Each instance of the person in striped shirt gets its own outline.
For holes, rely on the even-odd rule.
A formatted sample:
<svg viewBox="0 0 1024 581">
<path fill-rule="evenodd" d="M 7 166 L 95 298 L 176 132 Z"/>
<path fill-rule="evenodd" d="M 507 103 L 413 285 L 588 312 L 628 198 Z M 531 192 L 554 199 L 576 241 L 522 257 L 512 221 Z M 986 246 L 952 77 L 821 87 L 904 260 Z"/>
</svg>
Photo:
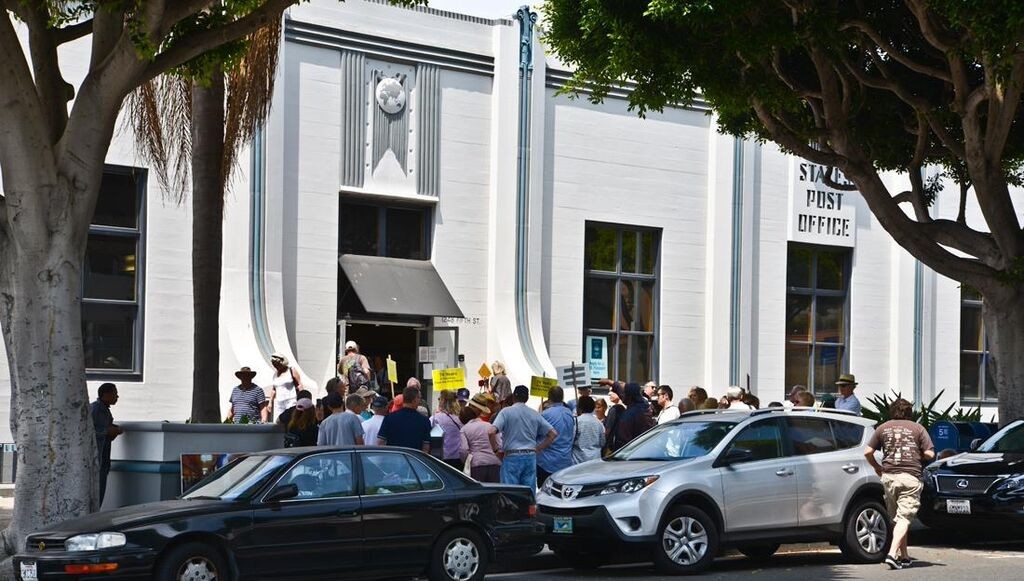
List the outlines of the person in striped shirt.
<svg viewBox="0 0 1024 581">
<path fill-rule="evenodd" d="M 269 414 L 268 403 L 264 390 L 252 381 L 256 373 L 248 367 L 243 367 L 234 374 L 240 379 L 241 383 L 233 388 L 229 401 L 229 406 L 228 418 L 235 423 L 241 423 L 244 416 L 250 423 L 267 422 Z"/>
</svg>

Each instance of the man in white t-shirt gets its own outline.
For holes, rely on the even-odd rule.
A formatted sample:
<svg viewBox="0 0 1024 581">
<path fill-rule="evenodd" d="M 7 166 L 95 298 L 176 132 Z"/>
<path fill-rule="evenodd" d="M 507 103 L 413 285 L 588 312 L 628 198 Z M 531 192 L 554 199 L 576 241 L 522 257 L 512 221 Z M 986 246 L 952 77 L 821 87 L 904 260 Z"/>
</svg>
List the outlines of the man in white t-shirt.
<svg viewBox="0 0 1024 581">
<path fill-rule="evenodd" d="M 370 405 L 373 416 L 369 419 L 363 421 L 362 425 L 364 433 L 364 441 L 371 445 L 376 445 L 380 427 L 387 412 L 389 402 L 387 398 L 377 395 L 372 401 Z"/>
<path fill-rule="evenodd" d="M 680 413 L 679 409 L 673 402 L 673 392 L 670 386 L 666 385 L 658 386 L 657 395 L 657 402 L 661 409 L 657 419 L 659 425 L 676 419 L 680 417 Z"/>
</svg>

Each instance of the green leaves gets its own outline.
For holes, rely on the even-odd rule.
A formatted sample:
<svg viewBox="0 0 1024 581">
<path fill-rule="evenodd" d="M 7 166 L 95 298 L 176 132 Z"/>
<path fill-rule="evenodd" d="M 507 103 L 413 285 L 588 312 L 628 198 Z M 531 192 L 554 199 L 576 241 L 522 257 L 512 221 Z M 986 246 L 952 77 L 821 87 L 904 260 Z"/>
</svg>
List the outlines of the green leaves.
<svg viewBox="0 0 1024 581">
<path fill-rule="evenodd" d="M 933 424 L 939 421 L 968 422 L 976 422 L 981 421 L 981 411 L 980 407 L 969 409 L 957 408 L 955 412 L 956 403 L 951 404 L 943 410 L 937 406 L 944 393 L 942 389 L 931 401 L 925 404 L 915 404 L 913 410 L 912 421 L 919 423 L 929 429 Z M 881 394 L 867 397 L 866 402 L 875 409 L 866 406 L 862 407 L 862 416 L 880 424 L 891 419 L 889 408 L 892 403 L 903 396 L 893 389 L 892 393 L 894 397 L 890 398 L 888 394 Z"/>
</svg>

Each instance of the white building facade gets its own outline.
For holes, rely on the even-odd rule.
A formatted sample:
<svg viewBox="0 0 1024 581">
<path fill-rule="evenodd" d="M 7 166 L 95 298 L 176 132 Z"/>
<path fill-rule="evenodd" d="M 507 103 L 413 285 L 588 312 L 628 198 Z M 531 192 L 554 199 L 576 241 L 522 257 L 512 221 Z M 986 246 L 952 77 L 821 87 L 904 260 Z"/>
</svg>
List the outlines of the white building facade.
<svg viewBox="0 0 1024 581">
<path fill-rule="evenodd" d="M 394 358 L 402 384 L 411 374 L 429 381 L 432 369 L 463 367 L 471 388 L 481 363 L 502 360 L 515 384 L 591 358 L 589 337 L 604 338 L 607 376 L 632 381 L 656 380 L 681 392 L 696 384 L 719 396 L 730 383 L 746 386 L 765 403 L 782 400 L 793 383 L 829 394 L 839 373 L 856 373 L 860 398 L 892 389 L 926 401 L 942 392 L 941 402 L 994 410 L 995 395 L 987 385 L 980 305 L 959 284 L 922 267 L 891 240 L 856 192 L 837 192 L 823 185 L 821 169 L 775 148 L 719 135 L 713 115 L 698 106 L 639 116 L 627 109 L 627 85 L 612 92 L 600 105 L 558 94 L 570 74 L 516 18 L 489 20 L 426 9 L 403 9 L 372 0 L 324 0 L 288 10 L 272 115 L 227 199 L 221 329 L 221 374 L 214 378 L 226 402 L 238 366 L 251 366 L 260 385 L 270 385 L 269 353 L 286 353 L 319 397 L 345 340 L 357 340 L 366 354 Z M 190 410 L 192 333 L 189 212 L 167 197 L 134 154 L 129 134 L 120 131 L 114 143 L 87 254 L 83 314 L 90 392 L 105 380 L 118 383 L 121 399 L 113 414 L 120 419 L 185 420 Z M 937 202 L 940 214 L 956 216 L 957 198 L 950 188 Z M 0 410 L 7 411 L 7 368 L 0 370 Z"/>
</svg>

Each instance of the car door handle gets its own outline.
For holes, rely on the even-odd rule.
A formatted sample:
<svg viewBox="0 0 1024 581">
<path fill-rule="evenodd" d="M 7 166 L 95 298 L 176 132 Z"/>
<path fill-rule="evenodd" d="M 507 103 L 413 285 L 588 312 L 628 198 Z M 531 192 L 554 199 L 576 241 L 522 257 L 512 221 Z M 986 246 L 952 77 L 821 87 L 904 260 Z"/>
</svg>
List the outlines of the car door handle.
<svg viewBox="0 0 1024 581">
<path fill-rule="evenodd" d="M 345 517 L 345 518 L 358 516 L 359 513 L 358 510 L 353 509 L 351 510 L 343 509 L 339 509 L 336 514 L 340 517 Z"/>
<path fill-rule="evenodd" d="M 435 511 L 443 511 L 449 509 L 449 504 L 445 502 L 436 502 L 429 505 L 429 509 Z"/>
<path fill-rule="evenodd" d="M 782 477 L 787 477 L 793 475 L 793 471 L 787 468 L 785 468 L 776 471 L 776 475 Z"/>
<path fill-rule="evenodd" d="M 842 470 L 849 474 L 856 474 L 859 470 L 859 466 L 852 464 L 849 464 L 842 466 Z"/>
</svg>

